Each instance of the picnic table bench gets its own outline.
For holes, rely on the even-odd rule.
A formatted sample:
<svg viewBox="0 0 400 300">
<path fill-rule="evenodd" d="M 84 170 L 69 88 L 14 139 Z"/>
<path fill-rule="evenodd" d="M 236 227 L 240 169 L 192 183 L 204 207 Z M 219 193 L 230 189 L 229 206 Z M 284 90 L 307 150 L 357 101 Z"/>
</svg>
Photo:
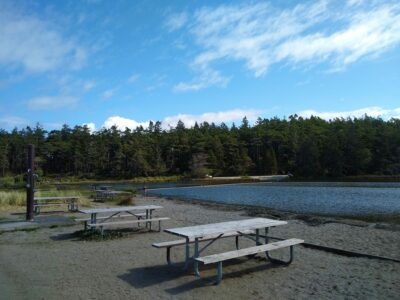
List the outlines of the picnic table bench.
<svg viewBox="0 0 400 300">
<path fill-rule="evenodd" d="M 185 238 L 185 269 L 187 269 L 190 262 L 193 262 L 194 272 L 200 278 L 199 263 L 206 264 L 217 263 L 217 285 L 222 281 L 222 265 L 223 261 L 246 256 L 252 256 L 264 252 L 269 260 L 274 263 L 285 264 L 290 264 L 293 259 L 293 246 L 304 242 L 303 240 L 297 239 L 290 239 L 268 244 L 268 234 L 269 228 L 287 224 L 285 221 L 274 220 L 265 218 L 254 218 L 242 220 L 233 221 L 169 229 L 164 230 L 165 232 Z M 236 250 L 200 257 L 200 253 L 217 240 L 229 237 L 235 237 L 236 243 Z M 270 251 L 290 247 L 290 255 L 289 260 L 285 261 L 272 258 L 269 253 Z M 172 241 L 152 244 L 157 248 L 167 248 L 167 262 L 171 265 L 170 256 L 170 248 L 174 246 L 183 245 L 183 240 Z M 239 249 L 238 238 L 241 236 L 248 238 L 255 242 L 255 246 L 247 248 Z M 265 240 L 265 244 L 261 243 L 260 229 L 264 229 L 265 233 L 263 237 Z M 194 244 L 194 255 L 190 257 L 190 244 Z M 201 249 L 199 249 L 199 242 L 210 241 Z"/>
<path fill-rule="evenodd" d="M 151 230 L 152 222 L 158 222 L 159 230 L 161 232 L 161 222 L 170 219 L 167 217 L 158 217 L 154 218 L 152 215 L 154 210 L 161 209 L 163 206 L 151 205 L 145 205 L 141 206 L 130 206 L 106 208 L 84 209 L 78 211 L 85 214 L 90 214 L 90 219 L 78 219 L 77 221 L 85 221 L 85 230 L 89 228 L 94 229 L 99 228 L 102 236 L 103 236 L 104 232 L 104 228 L 111 227 L 126 227 L 126 225 L 136 224 L 139 226 L 143 223 Z M 135 217 L 135 219 L 125 220 L 119 221 L 123 218 L 128 218 L 131 217 Z M 119 219 L 116 221 L 114 220 Z"/>
<path fill-rule="evenodd" d="M 78 209 L 78 205 L 77 200 L 78 202 L 79 197 L 75 196 L 64 196 L 60 197 L 35 197 L 34 200 L 34 212 L 39 215 L 42 207 L 60 206 L 67 205 L 69 211 L 77 211 Z"/>
</svg>

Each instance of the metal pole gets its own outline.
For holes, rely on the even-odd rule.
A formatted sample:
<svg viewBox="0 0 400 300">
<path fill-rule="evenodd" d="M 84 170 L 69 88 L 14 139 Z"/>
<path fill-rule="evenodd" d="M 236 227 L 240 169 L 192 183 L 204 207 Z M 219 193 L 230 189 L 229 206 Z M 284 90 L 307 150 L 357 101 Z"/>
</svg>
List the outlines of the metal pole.
<svg viewBox="0 0 400 300">
<path fill-rule="evenodd" d="M 30 144 L 27 146 L 28 156 L 28 160 L 27 181 L 26 189 L 27 193 L 27 207 L 26 220 L 31 221 L 34 219 L 34 159 L 35 161 L 34 145 Z"/>
</svg>

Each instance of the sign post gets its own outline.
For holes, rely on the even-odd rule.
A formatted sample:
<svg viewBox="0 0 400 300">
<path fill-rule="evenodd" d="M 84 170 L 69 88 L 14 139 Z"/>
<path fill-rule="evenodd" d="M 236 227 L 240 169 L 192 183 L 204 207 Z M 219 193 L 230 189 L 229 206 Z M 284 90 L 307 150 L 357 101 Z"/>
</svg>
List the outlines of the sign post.
<svg viewBox="0 0 400 300">
<path fill-rule="evenodd" d="M 27 147 L 28 157 L 27 183 L 26 187 L 27 195 L 27 207 L 26 220 L 31 221 L 33 221 L 34 217 L 34 162 L 35 158 L 34 145 L 30 143 Z"/>
</svg>

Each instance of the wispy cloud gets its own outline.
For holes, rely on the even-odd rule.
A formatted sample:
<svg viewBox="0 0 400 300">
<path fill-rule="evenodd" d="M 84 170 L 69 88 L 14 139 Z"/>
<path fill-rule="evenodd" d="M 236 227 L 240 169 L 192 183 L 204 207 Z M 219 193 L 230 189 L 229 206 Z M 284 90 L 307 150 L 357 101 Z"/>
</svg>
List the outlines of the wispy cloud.
<svg viewBox="0 0 400 300">
<path fill-rule="evenodd" d="M 307 118 L 313 116 L 317 116 L 323 119 L 328 120 L 338 118 L 354 118 L 354 117 L 358 118 L 362 117 L 366 115 L 372 117 L 380 117 L 386 120 L 393 118 L 400 119 L 400 107 L 392 109 L 385 109 L 381 107 L 377 106 L 367 107 L 351 111 L 338 111 L 320 112 L 313 110 L 306 110 L 298 112 L 297 115 Z"/>
<path fill-rule="evenodd" d="M 220 78 L 226 77 L 216 70 L 216 63 L 223 63 L 229 61 L 244 62 L 247 69 L 257 77 L 265 75 L 271 66 L 278 63 L 293 65 L 327 63 L 329 70 L 343 70 L 349 65 L 363 59 L 375 58 L 384 52 L 400 44 L 400 4 L 394 1 L 381 2 L 377 1 L 368 2 L 353 0 L 348 1 L 348 5 L 340 6 L 335 1 L 325 0 L 316 1 L 310 1 L 285 9 L 276 8 L 272 4 L 264 2 L 253 2 L 249 4 L 225 5 L 217 7 L 205 7 L 195 12 L 187 26 L 189 33 L 200 48 L 199 54 L 194 57 L 190 65 L 199 75 L 190 83 L 181 82 L 174 88 L 180 90 L 196 90 L 214 85 L 221 85 L 221 81 L 206 81 L 202 80 L 208 72 L 217 71 Z"/>
<path fill-rule="evenodd" d="M 184 13 L 181 13 L 169 15 L 165 23 L 166 28 L 171 32 L 179 29 L 183 27 L 186 23 L 188 19 L 188 17 L 187 13 L 183 12 Z"/>
<path fill-rule="evenodd" d="M 6 128 L 10 128 L 22 126 L 26 126 L 30 124 L 30 121 L 24 118 L 19 117 L 15 116 L 2 116 L 4 117 L 0 117 L 0 123 L 1 127 Z"/>
<path fill-rule="evenodd" d="M 210 86 L 216 86 L 225 87 L 229 83 L 230 79 L 221 75 L 218 71 L 209 68 L 205 68 L 207 69 L 202 70 L 199 76 L 196 77 L 193 81 L 189 82 L 181 82 L 174 86 L 174 91 L 180 92 L 201 90 Z"/>
<path fill-rule="evenodd" d="M 83 91 L 86 92 L 90 91 L 91 90 L 96 87 L 97 83 L 95 81 L 91 80 L 87 81 L 86 80 L 83 84 Z"/>
<path fill-rule="evenodd" d="M 45 21 L 34 15 L 28 15 L 23 13 L 7 2 L 0 4 L 0 64 L 13 69 L 20 68 L 29 72 L 42 72 L 55 70 L 61 67 L 67 69 L 79 69 L 84 65 L 87 57 L 87 51 L 74 40 L 66 36 L 51 23 Z"/>
<path fill-rule="evenodd" d="M 140 77 L 140 74 L 134 73 L 136 74 L 132 74 L 128 79 L 128 83 L 133 83 L 137 81 Z"/>
<path fill-rule="evenodd" d="M 102 93 L 102 97 L 106 99 L 108 99 L 114 96 L 116 89 L 111 89 L 107 90 Z"/>
<path fill-rule="evenodd" d="M 69 108 L 73 107 L 78 103 L 79 99 L 75 97 L 69 96 L 41 96 L 43 97 L 39 97 L 33 98 L 27 101 L 27 105 L 30 110 L 52 110 L 64 108 Z"/>
</svg>

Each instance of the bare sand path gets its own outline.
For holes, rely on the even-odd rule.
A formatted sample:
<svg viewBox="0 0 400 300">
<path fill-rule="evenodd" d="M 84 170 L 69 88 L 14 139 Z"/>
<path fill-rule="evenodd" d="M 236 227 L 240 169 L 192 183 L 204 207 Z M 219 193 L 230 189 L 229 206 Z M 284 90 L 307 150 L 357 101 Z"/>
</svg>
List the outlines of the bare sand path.
<svg viewBox="0 0 400 300">
<path fill-rule="evenodd" d="M 167 267 L 165 259 L 165 250 L 152 248 L 151 243 L 175 239 L 166 233 L 139 231 L 120 238 L 97 241 L 84 241 L 74 233 L 82 229 L 82 224 L 64 227 L 44 228 L 33 231 L 14 231 L 0 234 L 0 299 L 241 299 L 400 299 L 400 263 L 363 258 L 347 257 L 302 247 L 295 248 L 295 261 L 288 267 L 270 265 L 262 256 L 255 259 L 239 258 L 224 265 L 224 279 L 219 286 L 210 285 L 178 267 Z M 289 225 L 274 228 L 270 234 L 283 238 L 298 237 L 310 242 L 373 254 L 400 258 L 400 232 L 386 229 L 378 229 L 373 226 L 362 227 L 336 223 L 311 226 L 299 220 L 289 220 Z M 171 217 L 171 221 L 165 223 L 164 228 L 218 222 L 248 218 L 245 211 L 224 209 L 211 205 L 205 206 L 153 197 L 135 199 L 137 204 L 149 203 L 161 205 L 165 208 L 159 214 Z M 233 240 L 226 239 L 210 247 L 206 253 L 216 253 L 220 251 L 233 249 Z M 211 278 L 215 275 L 215 266 L 202 270 L 203 276 Z M 181 248 L 173 252 L 173 259 L 182 262 L 183 252 Z M 251 244 L 243 239 L 242 246 Z"/>
</svg>

